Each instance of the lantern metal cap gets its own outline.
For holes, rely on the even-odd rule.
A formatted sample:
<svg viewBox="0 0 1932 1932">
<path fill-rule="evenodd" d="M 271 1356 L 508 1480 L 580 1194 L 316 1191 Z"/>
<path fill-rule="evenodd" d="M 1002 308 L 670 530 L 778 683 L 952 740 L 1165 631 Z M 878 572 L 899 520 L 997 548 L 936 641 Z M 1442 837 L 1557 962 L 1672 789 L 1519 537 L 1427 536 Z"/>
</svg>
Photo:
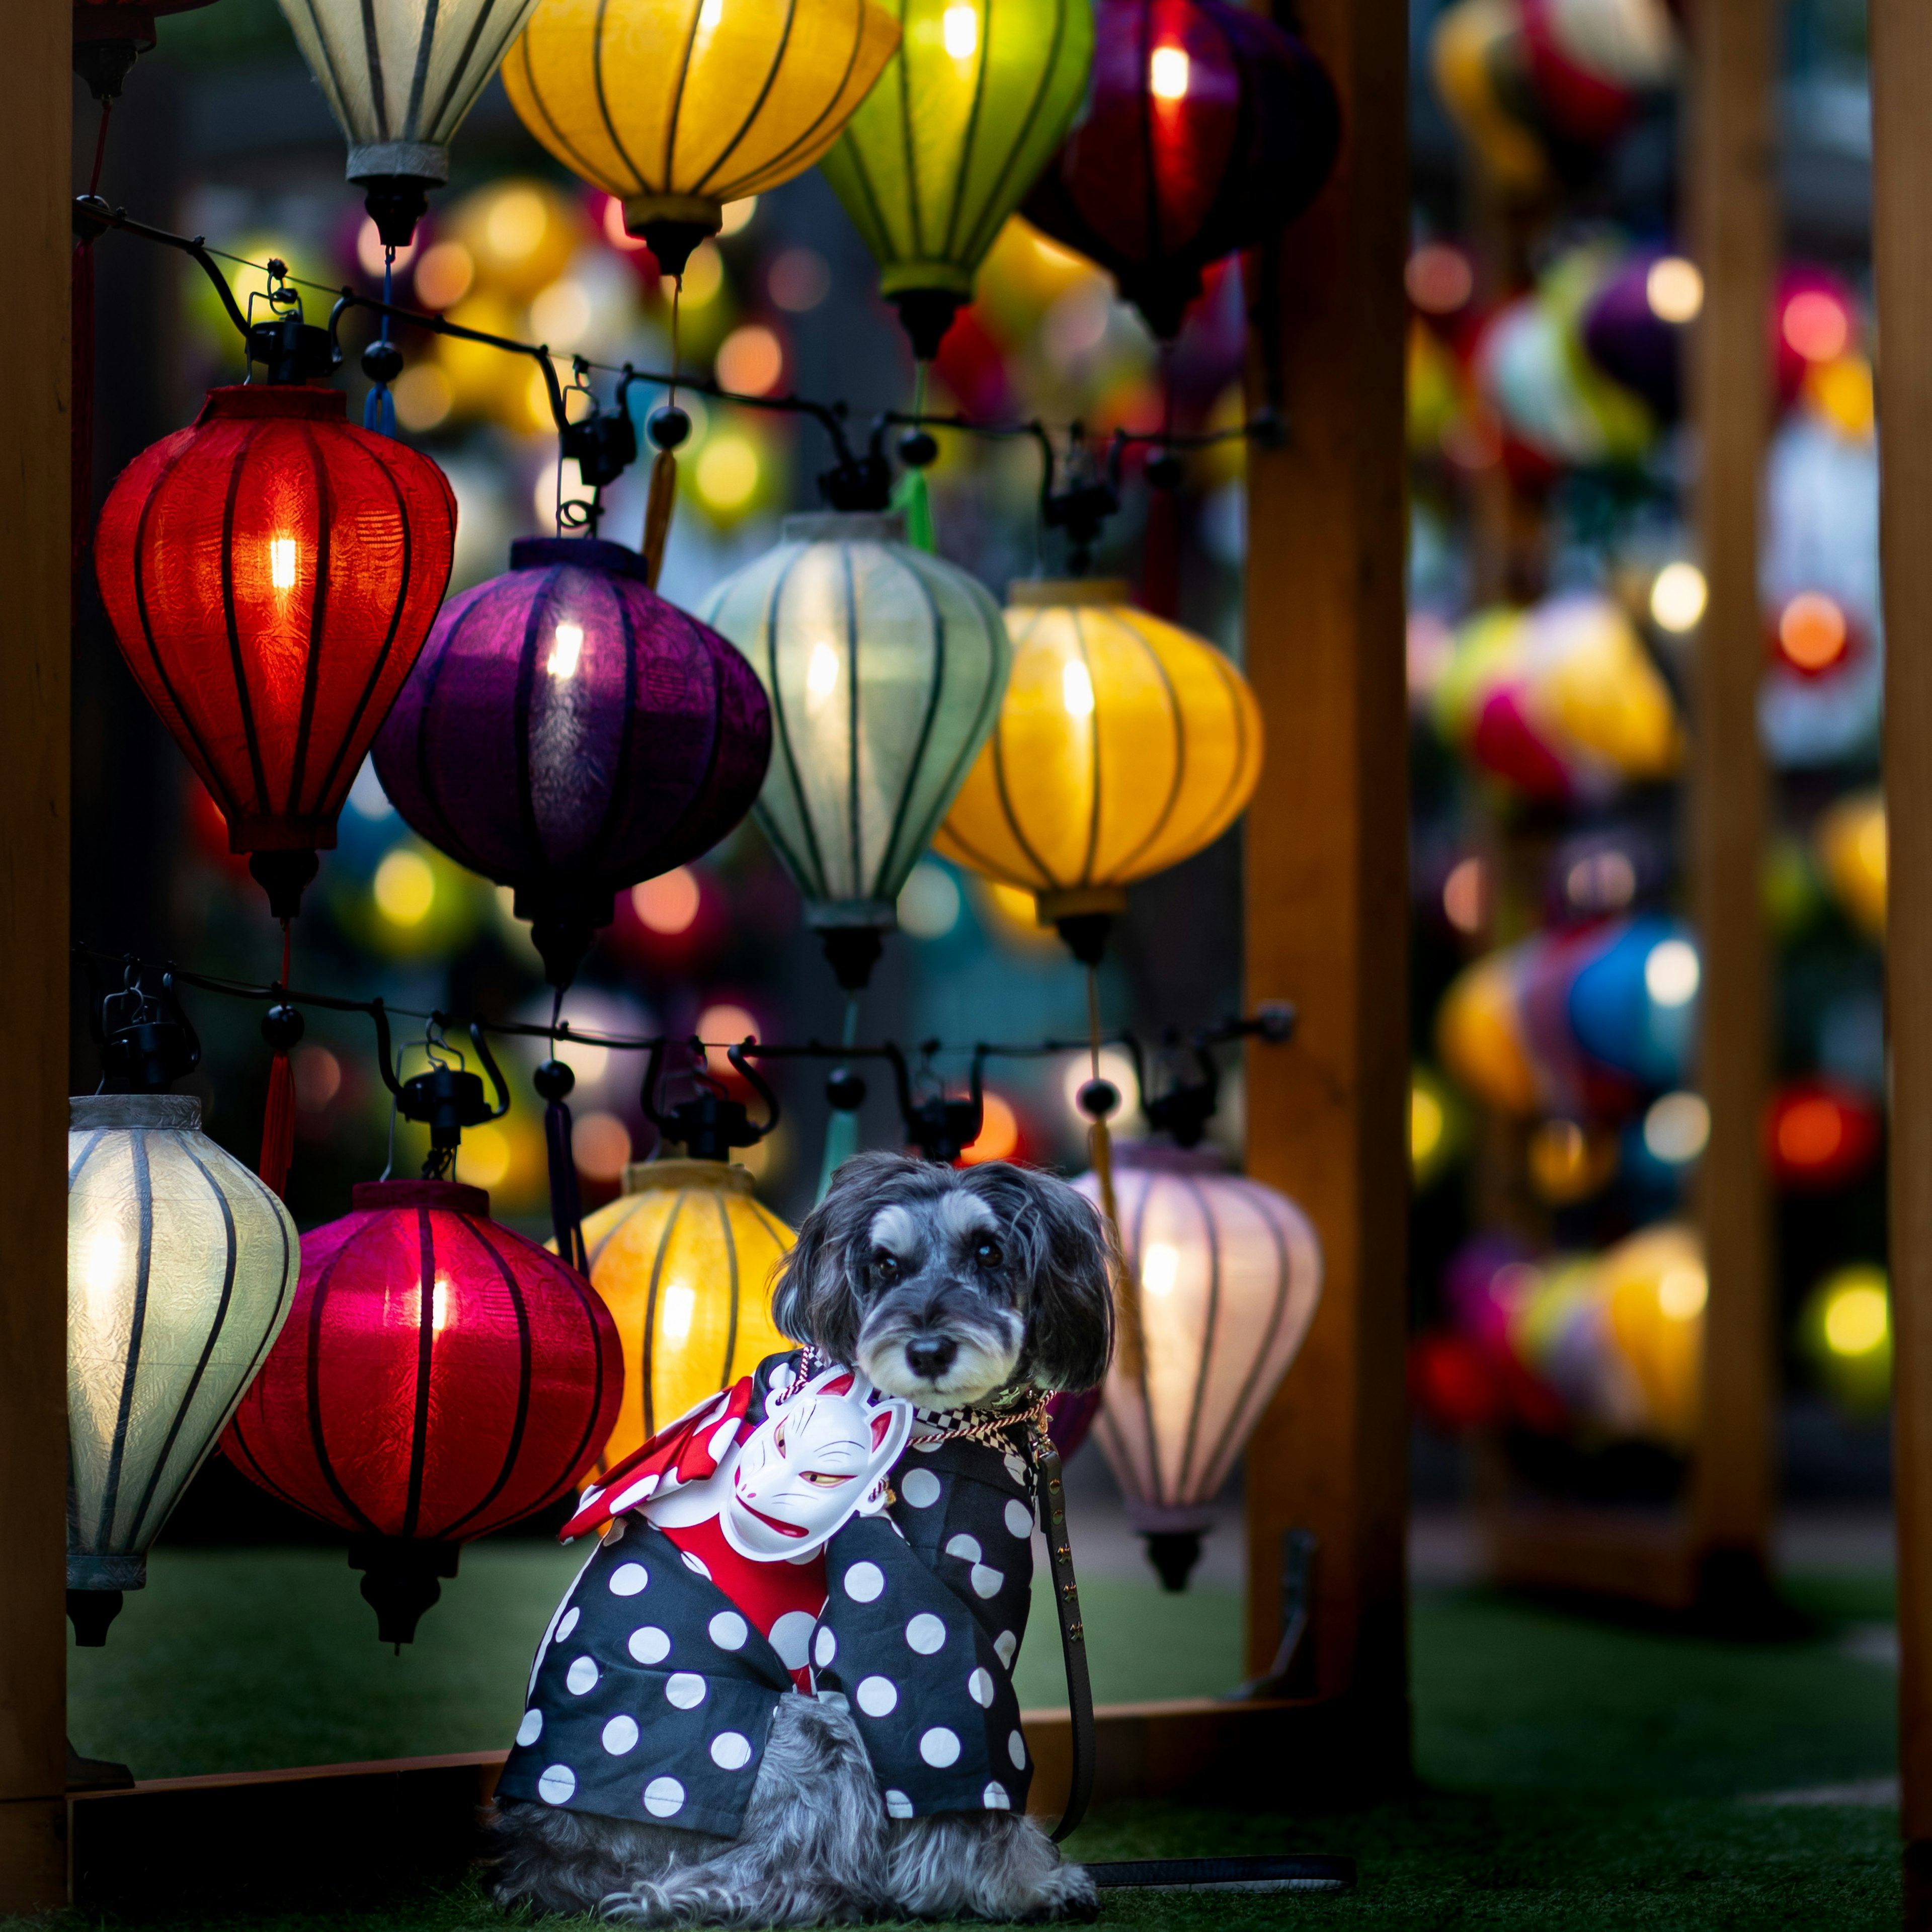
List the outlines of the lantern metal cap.
<svg viewBox="0 0 1932 1932">
<path fill-rule="evenodd" d="M 150 1093 L 70 1096 L 70 1128 L 76 1132 L 107 1129 L 137 1129 L 190 1132 L 200 1131 L 202 1123 L 202 1101 L 192 1094 Z M 102 1585 L 87 1586 L 110 1588 L 120 1586 Z"/>
<path fill-rule="evenodd" d="M 626 1163 L 621 1192 L 626 1198 L 650 1192 L 700 1187 L 748 1196 L 753 1193 L 754 1180 L 749 1170 L 741 1165 L 715 1160 L 672 1159 Z"/>
<path fill-rule="evenodd" d="M 1125 580 L 1114 578 L 1018 579 L 1009 584 L 1006 602 L 1010 607 L 1029 608 L 1072 605 L 1084 606 L 1126 604 L 1131 602 L 1129 585 Z"/>
<path fill-rule="evenodd" d="M 782 540 L 786 542 L 871 542 L 905 544 L 906 520 L 903 512 L 833 511 L 800 513 L 785 517 L 782 525 Z"/>
<path fill-rule="evenodd" d="M 484 1189 L 454 1181 L 428 1179 L 405 1179 L 357 1183 L 352 1190 L 352 1208 L 356 1213 L 411 1208 L 438 1208 L 488 1217 L 490 1197 Z"/>
<path fill-rule="evenodd" d="M 346 396 L 342 391 L 323 385 L 260 384 L 220 386 L 209 389 L 196 427 L 218 418 L 272 418 L 322 420 L 346 418 Z"/>
<path fill-rule="evenodd" d="M 1036 892 L 1036 918 L 1041 926 L 1055 926 L 1070 919 L 1096 915 L 1110 916 L 1125 912 L 1129 902 L 1124 886 L 1097 886 Z"/>
<path fill-rule="evenodd" d="M 509 566 L 512 571 L 566 565 L 598 570 L 638 581 L 650 587 L 650 568 L 640 554 L 623 544 L 603 538 L 579 536 L 521 538 L 512 542 Z"/>
<path fill-rule="evenodd" d="M 830 901 L 808 900 L 805 909 L 805 923 L 809 930 L 824 932 L 852 928 L 892 932 L 898 930 L 896 904 L 892 900 L 868 898 Z"/>
<path fill-rule="evenodd" d="M 448 148 L 434 142 L 391 142 L 350 146 L 347 153 L 345 178 L 359 184 L 376 179 L 400 176 L 436 185 L 446 184 L 449 177 L 449 155 Z"/>
<path fill-rule="evenodd" d="M 145 1552 L 86 1553 L 70 1550 L 66 1559 L 66 1588 L 70 1591 L 118 1592 L 144 1588 L 146 1582 L 146 1556 Z"/>
</svg>

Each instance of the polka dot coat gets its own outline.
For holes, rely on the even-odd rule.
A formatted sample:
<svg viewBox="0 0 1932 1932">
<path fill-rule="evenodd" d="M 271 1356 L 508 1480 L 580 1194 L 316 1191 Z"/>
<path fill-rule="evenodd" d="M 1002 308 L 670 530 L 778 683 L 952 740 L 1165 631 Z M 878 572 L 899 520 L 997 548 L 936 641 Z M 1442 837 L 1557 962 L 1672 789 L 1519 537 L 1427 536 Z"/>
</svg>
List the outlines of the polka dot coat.
<svg viewBox="0 0 1932 1932">
<path fill-rule="evenodd" d="M 889 1812 L 896 1816 L 1024 1807 L 1032 1772 L 1010 1679 L 1030 1603 L 1031 1472 L 1018 1450 L 953 1440 L 922 1448 L 914 1442 L 893 1473 L 894 1498 L 883 1515 L 848 1522 L 824 1551 L 829 1592 L 809 1640 L 812 1682 L 819 1698 L 841 1701 L 854 1713 Z M 634 1514 L 618 1520 L 571 1588 L 539 1648 L 525 1714 L 497 1788 L 503 1796 L 735 1837 L 741 1826 L 778 1698 L 794 1692 L 789 1664 L 694 1556 Z M 760 1421 L 771 1371 L 795 1355 L 760 1364 L 750 1416 Z"/>
</svg>

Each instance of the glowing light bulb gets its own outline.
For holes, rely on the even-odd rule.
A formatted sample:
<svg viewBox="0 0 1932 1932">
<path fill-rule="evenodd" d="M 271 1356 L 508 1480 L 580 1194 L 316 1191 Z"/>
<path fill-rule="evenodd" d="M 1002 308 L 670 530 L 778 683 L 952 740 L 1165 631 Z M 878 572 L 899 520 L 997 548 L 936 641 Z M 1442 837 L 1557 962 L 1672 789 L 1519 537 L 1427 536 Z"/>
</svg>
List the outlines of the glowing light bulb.
<svg viewBox="0 0 1932 1932">
<path fill-rule="evenodd" d="M 1684 1006 L 1696 996 L 1700 982 L 1701 970 L 1697 952 L 1688 941 L 1679 938 L 1664 940 L 1652 949 L 1646 960 L 1644 974 L 1646 988 L 1651 999 L 1658 1006 L 1672 1007 Z"/>
<path fill-rule="evenodd" d="M 293 589 L 297 581 L 296 542 L 293 538 L 278 537 L 270 539 L 271 582 L 278 591 Z"/>
<path fill-rule="evenodd" d="M 955 59 L 964 60 L 970 58 L 977 50 L 979 26 L 977 12 L 971 4 L 954 4 L 946 8 L 942 16 L 943 41 L 947 54 Z"/>
<path fill-rule="evenodd" d="M 1694 319 L 1702 309 L 1704 291 L 1702 274 L 1694 264 L 1680 256 L 1664 256 L 1652 265 L 1646 278 L 1646 299 L 1654 315 L 1669 324 L 1684 325 Z"/>
<path fill-rule="evenodd" d="M 700 31 L 708 32 L 715 31 L 722 21 L 723 0 L 704 0 L 699 12 L 698 24 Z"/>
<path fill-rule="evenodd" d="M 835 692 L 839 680 L 839 661 L 837 652 L 830 644 L 822 640 L 814 645 L 808 663 L 806 686 L 808 698 L 814 702 L 823 702 Z"/>
<path fill-rule="evenodd" d="M 1090 716 L 1096 707 L 1091 677 L 1084 663 L 1077 659 L 1066 663 L 1062 674 L 1062 698 L 1064 708 L 1069 715 L 1077 718 Z"/>
<path fill-rule="evenodd" d="M 1700 1157 L 1708 1143 L 1711 1128 L 1708 1106 L 1701 1096 L 1686 1090 L 1665 1094 L 1652 1104 L 1644 1117 L 1642 1131 L 1645 1148 L 1654 1160 L 1669 1166 L 1682 1166 Z"/>
<path fill-rule="evenodd" d="M 433 1333 L 440 1334 L 444 1330 L 450 1318 L 450 1282 L 446 1277 L 438 1276 L 434 1281 L 432 1296 L 431 1323 Z"/>
<path fill-rule="evenodd" d="M 1862 1284 L 1841 1288 L 1828 1303 L 1824 1320 L 1825 1338 L 1833 1352 L 1844 1356 L 1868 1354 L 1884 1342 L 1888 1330 L 1888 1306 L 1886 1291 L 1876 1286 Z"/>
<path fill-rule="evenodd" d="M 1650 598 L 1651 614 L 1654 622 L 1665 631 L 1680 634 L 1694 628 L 1701 619 L 1708 602 L 1708 584 L 1702 571 L 1690 562 L 1679 560 L 1665 566 L 1653 582 Z"/>
<path fill-rule="evenodd" d="M 688 1340 L 693 1324 L 697 1298 L 695 1290 L 687 1284 L 673 1282 L 665 1288 L 663 1298 L 660 1337 L 662 1345 L 675 1348 Z"/>
<path fill-rule="evenodd" d="M 576 674 L 584 640 L 582 627 L 571 622 L 559 622 L 555 629 L 551 652 L 544 668 L 553 678 L 566 681 Z"/>
<path fill-rule="evenodd" d="M 1165 1298 L 1173 1292 L 1178 1279 L 1179 1256 L 1178 1249 L 1172 1244 L 1159 1242 L 1149 1244 L 1143 1252 L 1141 1270 L 1142 1286 L 1148 1294 L 1156 1298 Z"/>
<path fill-rule="evenodd" d="M 1176 101 L 1187 94 L 1190 80 L 1190 58 L 1185 50 L 1173 46 L 1163 46 L 1154 49 L 1150 60 L 1150 90 L 1156 98 Z"/>
</svg>

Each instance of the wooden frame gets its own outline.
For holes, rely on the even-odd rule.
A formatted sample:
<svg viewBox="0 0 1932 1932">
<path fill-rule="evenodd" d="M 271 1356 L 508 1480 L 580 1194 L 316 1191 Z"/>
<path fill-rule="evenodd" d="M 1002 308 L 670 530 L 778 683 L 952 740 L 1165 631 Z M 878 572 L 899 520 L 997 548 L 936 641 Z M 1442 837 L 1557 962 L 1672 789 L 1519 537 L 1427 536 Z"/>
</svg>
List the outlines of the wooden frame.
<svg viewBox="0 0 1932 1932">
<path fill-rule="evenodd" d="M 1698 1429 L 1686 1503 L 1669 1514 L 1526 1504 L 1492 1490 L 1480 1511 L 1491 1574 L 1501 1582 L 1606 1594 L 1750 1624 L 1776 1617 L 1767 1566 L 1773 1509 L 1775 1312 L 1770 1257 L 1770 1204 L 1759 1134 L 1771 1064 L 1770 957 L 1760 883 L 1766 837 L 1768 779 L 1756 718 L 1763 649 L 1757 570 L 1761 478 L 1770 415 L 1766 335 L 1775 250 L 1772 120 L 1778 14 L 1770 0 L 1700 0 L 1688 14 L 1693 39 L 1690 206 L 1706 299 L 1694 336 L 1690 390 L 1701 454 L 1696 520 L 1710 596 L 1694 655 L 1690 783 L 1690 878 L 1703 966 L 1699 1085 L 1711 1108 L 1711 1138 L 1700 1165 L 1696 1200 L 1709 1274 Z"/>
<path fill-rule="evenodd" d="M 0 460 L 0 540 L 8 592 L 0 607 L 0 1000 L 9 1034 L 8 1094 L 0 1116 L 0 1358 L 7 1379 L 0 1406 L 0 1914 L 58 1905 L 65 1898 L 62 1797 L 64 1784 L 65 1188 L 68 864 L 70 8 L 67 0 L 20 0 L 8 10 L 8 54 L 0 80 L 0 248 L 10 280 L 0 310 L 0 364 L 10 372 L 11 392 Z"/>
</svg>

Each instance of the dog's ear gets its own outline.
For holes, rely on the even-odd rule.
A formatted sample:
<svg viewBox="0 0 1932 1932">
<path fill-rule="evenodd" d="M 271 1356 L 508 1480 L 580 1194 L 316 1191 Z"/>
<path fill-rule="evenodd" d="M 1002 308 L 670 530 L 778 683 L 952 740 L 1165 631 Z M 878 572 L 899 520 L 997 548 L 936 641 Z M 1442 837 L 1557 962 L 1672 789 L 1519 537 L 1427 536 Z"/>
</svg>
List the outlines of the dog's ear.
<svg viewBox="0 0 1932 1932">
<path fill-rule="evenodd" d="M 901 1155 L 874 1151 L 856 1156 L 841 1167 L 826 1198 L 807 1215 L 772 1286 L 772 1317 L 780 1333 L 795 1341 L 810 1343 L 836 1361 L 849 1364 L 854 1361 L 863 1312 L 862 1291 L 871 1224 L 883 1184 L 907 1168 L 919 1166 Z"/>
<path fill-rule="evenodd" d="M 1114 1347 L 1114 1306 L 1108 1262 L 1112 1244 L 1102 1217 L 1084 1196 L 1053 1175 L 1002 1162 L 970 1170 L 974 1180 L 984 1176 L 1008 1226 L 1018 1238 L 1019 1254 L 1030 1277 L 1024 1287 L 1030 1303 L 1020 1373 L 1034 1386 L 1045 1390 L 1084 1390 L 1097 1386 L 1105 1378 Z"/>
</svg>

